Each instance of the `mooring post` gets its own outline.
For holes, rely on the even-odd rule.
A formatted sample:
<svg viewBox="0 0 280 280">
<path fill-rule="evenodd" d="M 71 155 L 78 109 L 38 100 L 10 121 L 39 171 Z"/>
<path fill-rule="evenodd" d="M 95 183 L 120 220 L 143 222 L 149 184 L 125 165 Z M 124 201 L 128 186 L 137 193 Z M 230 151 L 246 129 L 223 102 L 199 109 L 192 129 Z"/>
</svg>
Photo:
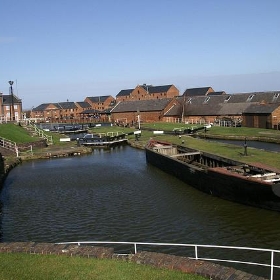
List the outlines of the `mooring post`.
<svg viewBox="0 0 280 280">
<path fill-rule="evenodd" d="M 247 156 L 248 155 L 247 152 L 247 140 L 245 136 L 244 147 L 244 155 Z"/>
</svg>

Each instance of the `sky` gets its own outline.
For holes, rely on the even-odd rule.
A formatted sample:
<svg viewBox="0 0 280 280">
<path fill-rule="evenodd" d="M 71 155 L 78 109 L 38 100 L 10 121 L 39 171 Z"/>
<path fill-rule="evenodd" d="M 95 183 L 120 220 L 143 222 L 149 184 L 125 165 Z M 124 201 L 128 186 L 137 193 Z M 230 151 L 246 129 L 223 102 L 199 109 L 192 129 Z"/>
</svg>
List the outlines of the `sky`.
<svg viewBox="0 0 280 280">
<path fill-rule="evenodd" d="M 73 101 L 83 101 L 87 97 L 109 95 L 115 97 L 121 90 L 135 88 L 138 84 L 163 85 L 174 84 L 182 94 L 187 88 L 211 86 L 215 91 L 224 91 L 231 93 L 280 90 L 280 0 L 150 0 L 85 0 L 81 1 L 67 0 L 0 0 L 0 93 L 9 94 L 9 80 L 14 81 L 13 92 L 22 100 L 23 108 L 27 110 L 45 103 Z"/>
</svg>

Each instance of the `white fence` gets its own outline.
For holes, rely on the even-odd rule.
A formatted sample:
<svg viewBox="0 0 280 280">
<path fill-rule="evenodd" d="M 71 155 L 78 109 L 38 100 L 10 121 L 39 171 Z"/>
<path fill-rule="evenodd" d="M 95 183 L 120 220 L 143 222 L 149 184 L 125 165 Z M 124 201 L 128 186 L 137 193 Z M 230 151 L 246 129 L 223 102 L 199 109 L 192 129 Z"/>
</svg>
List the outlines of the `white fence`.
<svg viewBox="0 0 280 280">
<path fill-rule="evenodd" d="M 0 147 L 1 147 L 8 150 L 13 152 L 17 154 L 18 157 L 18 148 L 16 142 L 14 142 L 8 139 L 1 137 L 0 138 Z"/>
<path fill-rule="evenodd" d="M 243 247 L 226 246 L 206 245 L 190 244 L 158 243 L 133 242 L 125 242 L 103 241 L 81 241 L 79 242 L 62 242 L 56 244 L 75 244 L 79 245 L 86 244 L 113 244 L 132 245 L 134 249 L 134 254 L 137 254 L 138 247 L 146 245 L 149 246 L 156 246 L 179 247 L 186 247 L 193 248 L 194 252 L 193 256 L 189 257 L 189 258 L 197 260 L 201 260 L 217 262 L 234 263 L 250 265 L 256 266 L 269 267 L 270 269 L 270 280 L 273 280 L 274 268 L 280 269 L 280 266 L 274 264 L 274 260 L 275 254 L 279 254 L 280 250 L 264 249 L 259 248 Z M 234 250 L 255 252 L 258 253 L 265 252 L 269 254 L 269 261 L 260 263 L 261 262 L 252 262 L 239 260 L 235 260 L 227 258 L 223 259 L 205 257 L 199 256 L 199 249 L 203 248 L 213 249 L 219 249 Z"/>
<path fill-rule="evenodd" d="M 53 144 L 53 139 L 51 135 L 49 135 L 43 130 L 37 127 L 34 123 L 29 122 L 25 125 L 28 127 L 32 129 L 35 134 L 42 138 L 46 140 L 48 144 Z"/>
</svg>

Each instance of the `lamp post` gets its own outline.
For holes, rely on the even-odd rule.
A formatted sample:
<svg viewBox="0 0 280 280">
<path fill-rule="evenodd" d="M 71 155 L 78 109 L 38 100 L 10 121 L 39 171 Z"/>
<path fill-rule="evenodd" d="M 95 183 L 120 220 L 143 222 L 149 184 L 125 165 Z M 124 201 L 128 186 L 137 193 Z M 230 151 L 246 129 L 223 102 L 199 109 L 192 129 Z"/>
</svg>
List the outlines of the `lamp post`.
<svg viewBox="0 0 280 280">
<path fill-rule="evenodd" d="M 10 120 L 14 120 L 14 103 L 13 92 L 13 88 L 12 86 L 14 82 L 12 81 L 7 82 L 10 84 L 10 94 L 11 98 L 10 109 Z"/>
<path fill-rule="evenodd" d="M 137 117 L 138 127 L 139 131 L 141 129 L 141 125 L 140 122 L 141 124 L 140 115 L 140 111 L 141 110 L 137 109 Z"/>
<path fill-rule="evenodd" d="M 245 136 L 244 143 L 244 156 L 248 156 L 247 149 L 248 145 L 247 144 L 247 140 Z"/>
</svg>

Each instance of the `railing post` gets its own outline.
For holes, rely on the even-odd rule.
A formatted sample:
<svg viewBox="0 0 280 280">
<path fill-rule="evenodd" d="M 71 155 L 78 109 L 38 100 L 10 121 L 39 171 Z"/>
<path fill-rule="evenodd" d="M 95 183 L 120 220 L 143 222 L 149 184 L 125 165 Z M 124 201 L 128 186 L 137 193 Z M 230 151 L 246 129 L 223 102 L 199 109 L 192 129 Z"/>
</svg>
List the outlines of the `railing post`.
<svg viewBox="0 0 280 280">
<path fill-rule="evenodd" d="M 134 253 L 137 254 L 137 245 L 138 244 L 134 243 Z"/>
<path fill-rule="evenodd" d="M 195 258 L 197 261 L 198 257 L 198 249 L 196 244 L 195 246 Z"/>
<path fill-rule="evenodd" d="M 19 151 L 17 146 L 15 146 L 15 148 L 16 156 L 19 157 Z"/>
<path fill-rule="evenodd" d="M 274 262 L 274 251 L 271 251 L 271 275 L 270 280 L 273 280 L 273 276 Z"/>
</svg>

